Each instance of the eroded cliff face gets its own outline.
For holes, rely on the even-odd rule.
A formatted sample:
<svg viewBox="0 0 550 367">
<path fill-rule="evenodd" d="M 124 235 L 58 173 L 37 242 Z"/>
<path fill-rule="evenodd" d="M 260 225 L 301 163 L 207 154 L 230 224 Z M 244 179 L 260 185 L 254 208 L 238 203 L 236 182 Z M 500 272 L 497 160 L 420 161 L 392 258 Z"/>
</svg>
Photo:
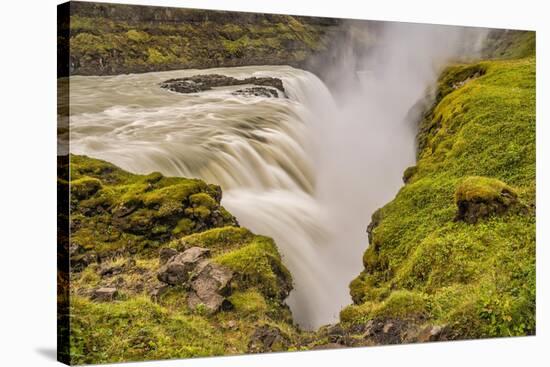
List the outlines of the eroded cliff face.
<svg viewBox="0 0 550 367">
<path fill-rule="evenodd" d="M 419 124 L 417 165 L 404 171 L 405 184 L 394 199 L 375 213 L 368 228 L 370 245 L 363 257 L 364 271 L 349 284 L 354 304 L 341 311 L 340 339 L 344 345 L 397 343 L 421 341 L 478 338 L 535 334 L 535 277 L 535 75 L 534 32 L 502 32 L 489 38 L 493 43 L 486 48 L 486 54 L 503 58 L 462 65 L 450 65 L 440 76 L 434 104 L 426 110 Z"/>
<path fill-rule="evenodd" d="M 326 50 L 333 34 L 338 31 L 339 20 L 321 18 L 266 14 L 214 11 L 191 9 L 93 3 L 71 2 L 70 37 L 70 71 L 72 75 L 104 75 L 180 69 L 252 65 L 275 65 L 282 64 L 304 67 L 310 57 Z"/>
</svg>

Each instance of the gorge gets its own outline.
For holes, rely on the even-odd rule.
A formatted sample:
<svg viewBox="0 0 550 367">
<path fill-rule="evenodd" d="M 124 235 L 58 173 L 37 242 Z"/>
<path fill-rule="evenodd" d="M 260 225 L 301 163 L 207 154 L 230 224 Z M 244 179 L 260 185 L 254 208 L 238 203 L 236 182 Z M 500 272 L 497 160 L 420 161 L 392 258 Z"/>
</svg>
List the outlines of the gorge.
<svg viewBox="0 0 550 367">
<path fill-rule="evenodd" d="M 353 21 L 338 23 L 340 31 L 322 53 L 289 65 L 262 65 L 259 58 L 249 63 L 195 69 L 164 65 L 138 74 L 116 74 L 123 62 L 97 75 L 70 76 L 70 150 L 74 168 L 70 182 L 81 208 L 74 225 L 79 261 L 88 253 L 89 232 L 99 233 L 110 254 L 96 264 L 86 260 L 74 282 L 77 310 L 86 310 L 81 320 L 110 312 L 94 299 L 98 287 L 127 289 L 115 306 L 121 314 L 134 313 L 155 331 L 139 338 L 164 346 L 141 350 L 152 358 L 177 357 L 367 345 L 510 335 L 534 334 L 534 194 L 534 41 L 528 33 L 491 33 L 486 30 L 402 23 L 378 24 L 371 29 Z M 180 305 L 189 290 L 171 289 L 164 299 L 149 287 L 156 281 L 158 251 L 167 247 L 184 253 L 197 246 L 210 249 L 213 262 L 228 266 L 239 280 L 229 298 L 235 309 L 211 315 Z M 199 343 L 177 353 L 172 322 L 191 330 L 224 345 L 217 350 Z M 186 186 L 183 204 L 185 215 L 178 209 L 168 225 L 149 228 L 145 222 L 172 204 L 172 185 Z M 134 240 L 144 249 L 111 253 L 110 244 L 119 244 L 129 232 L 128 249 Z M 524 254 L 517 272 L 503 264 L 515 253 Z M 456 212 L 459 197 L 472 222 L 466 224 Z M 84 74 L 93 74 L 98 63 L 79 61 Z M 91 347 L 77 338 L 81 362 Z M 125 356 L 116 353 L 89 361 L 118 361 Z M 253 272 L 264 260 L 271 264 L 267 275 Z M 158 312 L 168 319 L 159 326 L 147 319 Z M 497 269 L 510 288 L 488 278 Z M 86 218 L 97 218 L 102 225 L 89 230 Z M 244 249 L 258 250 L 258 258 L 245 256 Z M 143 288 L 158 302 L 141 299 Z M 191 211 L 195 227 L 181 218 Z M 200 179 L 189 192 L 187 179 Z M 97 337 L 92 343 L 108 343 L 108 337 Z M 85 334 L 85 322 L 78 324 L 79 335 Z M 112 270 L 124 274 L 120 285 Z M 272 281 L 275 292 L 263 288 Z M 287 296 L 290 274 L 293 287 Z M 222 193 L 207 185 L 219 185 Z M 477 190 L 494 196 L 478 196 Z M 292 22 L 295 37 L 299 27 Z"/>
<path fill-rule="evenodd" d="M 340 309 L 350 302 L 347 285 L 361 269 L 361 257 L 366 241 L 366 224 L 374 211 L 392 198 L 402 184 L 402 171 L 415 162 L 415 117 L 407 114 L 435 82 L 438 68 L 459 49 L 458 32 L 441 34 L 434 40 L 429 26 L 403 26 L 395 25 L 382 32 L 383 55 L 373 50 L 375 56 L 364 60 L 353 60 L 355 68 L 346 72 L 347 64 L 329 72 L 339 74 L 348 85 L 345 94 L 336 97 L 343 102 L 339 105 L 325 85 L 312 73 L 285 66 L 264 66 L 223 68 L 200 70 L 200 74 L 220 74 L 237 78 L 256 77 L 272 77 L 282 79 L 287 98 L 270 98 L 233 95 L 241 86 L 217 87 L 211 90 L 193 94 L 180 94 L 160 89 L 159 84 L 171 78 L 197 75 L 199 71 L 191 70 L 99 77 L 73 77 L 71 83 L 71 152 L 109 161 L 128 171 L 143 174 L 158 171 L 167 176 L 196 177 L 221 186 L 224 193 L 223 204 L 247 228 L 273 238 L 282 252 L 284 261 L 294 276 L 295 286 L 288 300 L 297 324 L 309 330 L 337 321 Z M 451 37 L 457 37 L 456 46 L 449 43 Z"/>
</svg>

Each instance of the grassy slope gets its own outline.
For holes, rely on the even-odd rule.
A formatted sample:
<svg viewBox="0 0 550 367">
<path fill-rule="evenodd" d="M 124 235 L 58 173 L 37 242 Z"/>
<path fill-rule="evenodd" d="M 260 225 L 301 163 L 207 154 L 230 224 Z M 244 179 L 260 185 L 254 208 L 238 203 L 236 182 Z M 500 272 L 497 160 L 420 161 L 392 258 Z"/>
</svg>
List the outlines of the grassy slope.
<svg viewBox="0 0 550 367">
<path fill-rule="evenodd" d="M 328 28 L 318 22 L 309 22 L 304 18 L 282 15 L 252 15 L 244 13 L 230 13 L 185 9 L 172 9 L 173 13 L 160 20 L 147 19 L 146 15 L 140 13 L 143 7 L 100 4 L 96 6 L 111 9 L 115 14 L 124 15 L 127 19 L 114 16 L 106 16 L 91 4 L 79 4 L 71 14 L 70 27 L 71 32 L 70 41 L 71 61 L 73 69 L 72 74 L 96 75 L 192 68 L 204 68 L 220 66 L 231 66 L 263 64 L 278 64 L 301 65 L 308 56 L 326 47 L 323 37 Z M 174 21 L 179 15 L 183 20 Z"/>
<path fill-rule="evenodd" d="M 408 181 L 392 201 L 375 213 L 373 220 L 378 223 L 372 234 L 372 241 L 364 256 L 365 270 L 349 285 L 355 304 L 341 311 L 342 322 L 348 325 L 376 318 L 398 317 L 448 325 L 452 339 L 534 334 L 535 330 L 535 77 L 534 34 L 519 34 L 519 46 L 508 39 L 502 40 L 491 51 L 509 60 L 484 61 L 474 65 L 453 65 L 441 75 L 437 100 L 420 125 L 417 166 L 407 170 Z M 470 224 L 453 220 L 457 211 L 454 196 L 457 188 L 470 176 L 485 176 L 503 181 L 517 191 L 523 209 Z M 475 178 L 477 183 L 498 181 Z M 467 81 L 477 73 L 483 75 Z"/>
<path fill-rule="evenodd" d="M 282 302 L 292 287 L 291 276 L 283 264 L 274 242 L 269 238 L 253 234 L 246 229 L 237 226 L 232 216 L 219 205 L 221 195 L 216 186 L 192 179 L 164 177 L 157 173 L 146 175 L 134 175 L 124 171 L 109 163 L 87 157 L 71 155 L 71 207 L 72 247 L 78 246 L 70 260 L 75 262 L 93 253 L 100 259 L 80 268 L 73 267 L 70 286 L 71 360 L 74 364 L 115 362 L 246 353 L 249 347 L 250 337 L 259 326 L 266 325 L 279 329 L 284 341 L 271 347 L 271 350 L 286 350 L 296 343 L 298 332 L 293 326 L 290 311 Z M 230 299 L 235 309 L 210 315 L 201 308 L 190 310 L 186 303 L 187 291 L 176 286 L 155 301 L 150 295 L 152 290 L 161 283 L 155 277 L 159 268 L 158 251 L 159 247 L 173 247 L 181 251 L 191 246 L 210 247 L 213 260 L 233 270 L 235 274 Z M 93 291 L 100 287 L 115 287 L 120 291 L 114 302 L 103 303 L 90 300 Z M 117 212 L 130 207 L 137 208 L 122 221 L 115 219 Z M 123 269 L 118 275 L 102 275 L 101 270 L 110 268 Z"/>
</svg>

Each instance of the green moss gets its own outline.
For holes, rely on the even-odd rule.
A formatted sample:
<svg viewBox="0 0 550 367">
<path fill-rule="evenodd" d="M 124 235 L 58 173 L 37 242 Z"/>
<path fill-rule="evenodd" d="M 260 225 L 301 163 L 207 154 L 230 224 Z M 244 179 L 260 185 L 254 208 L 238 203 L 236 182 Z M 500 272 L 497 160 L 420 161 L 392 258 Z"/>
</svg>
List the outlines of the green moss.
<svg viewBox="0 0 550 367">
<path fill-rule="evenodd" d="M 180 220 L 179 220 L 176 225 L 172 231 L 173 235 L 179 235 L 181 234 L 186 235 L 192 232 L 192 231 L 195 226 L 195 222 L 188 218 L 184 218 Z"/>
<path fill-rule="evenodd" d="M 71 16 L 71 28 L 70 49 L 75 68 L 74 73 L 93 74 L 132 72 L 193 68 L 258 64 L 290 64 L 295 65 L 301 63 L 310 55 L 327 47 L 322 37 L 326 27 L 308 24 L 307 19 L 283 15 L 267 18 L 261 16 L 255 19 L 237 17 L 232 21 L 209 21 L 188 23 L 181 21 L 139 21 L 139 14 L 131 22 L 102 16 L 85 16 L 76 13 Z M 199 11 L 195 10 L 197 17 L 204 17 Z"/>
<path fill-rule="evenodd" d="M 71 219 L 74 229 L 71 237 L 74 243 L 89 251 L 94 251 L 99 254 L 120 250 L 139 252 L 150 250 L 179 236 L 214 227 L 235 224 L 235 219 L 219 205 L 219 188 L 196 179 L 164 177 L 158 172 L 147 175 L 134 175 L 124 171 L 109 163 L 87 157 L 71 155 Z"/>
<path fill-rule="evenodd" d="M 114 303 L 94 303 L 75 296 L 71 301 L 71 352 L 74 364 L 103 363 L 111 363 L 133 361 L 220 355 L 224 353 L 224 342 L 220 332 L 202 318 L 170 312 L 165 308 L 157 304 L 152 303 L 149 299 L 140 297 Z"/>
<path fill-rule="evenodd" d="M 251 289 L 251 290 L 243 292 L 236 292 L 229 297 L 230 302 L 234 305 L 235 311 L 244 317 L 251 316 L 255 318 L 263 316 L 268 310 L 268 306 L 265 300 L 263 295 L 255 289 Z"/>
<path fill-rule="evenodd" d="M 256 236 L 251 242 L 236 250 L 215 257 L 215 261 L 222 265 L 226 266 L 235 272 L 238 278 L 238 282 L 234 285 L 238 288 L 242 290 L 255 287 L 268 297 L 280 297 L 284 298 L 288 293 L 291 287 L 291 275 L 281 262 L 280 256 L 274 243 L 270 238 L 261 236 Z"/>
<path fill-rule="evenodd" d="M 535 110 L 535 57 L 521 59 L 500 61 L 485 61 L 477 64 L 452 66 L 446 69 L 440 79 L 438 97 L 434 105 L 426 114 L 420 124 L 418 159 L 415 173 L 392 201 L 379 210 L 376 225 L 372 231 L 372 241 L 364 256 L 365 271 L 349 285 L 355 304 L 342 312 L 342 321 L 355 321 L 382 315 L 413 316 L 419 312 L 431 322 L 450 325 L 452 338 L 485 337 L 532 334 L 535 329 Z M 526 209 L 489 218 L 474 225 L 455 221 L 458 201 L 515 200 L 516 195 Z M 399 297 L 413 294 L 412 308 L 408 309 Z"/>
<path fill-rule="evenodd" d="M 95 178 L 88 177 L 84 177 L 79 179 L 71 181 L 70 185 L 71 195 L 73 195 L 78 199 L 87 199 L 101 189 L 102 186 L 101 181 Z"/>
<path fill-rule="evenodd" d="M 485 177 L 474 176 L 465 178 L 458 186 L 455 193 L 455 202 L 457 203 L 463 201 L 504 201 L 508 204 L 511 197 L 517 197 L 517 192 L 503 182 L 497 179 Z M 503 192 L 510 194 L 506 196 L 502 196 Z"/>
<path fill-rule="evenodd" d="M 353 324 L 358 323 L 363 323 L 369 320 L 376 319 L 387 319 L 391 318 L 408 319 L 422 319 L 429 317 L 431 306 L 429 297 L 421 293 L 402 290 L 392 292 L 383 302 L 373 302 L 367 301 L 359 305 L 352 305 L 348 306 L 341 311 L 340 316 L 341 322 Z"/>
<path fill-rule="evenodd" d="M 184 237 L 180 240 L 174 242 L 170 245 L 180 250 L 187 246 L 195 246 L 206 247 L 211 249 L 213 255 L 224 253 L 239 248 L 253 240 L 255 236 L 246 228 L 230 226 L 219 228 L 214 228 L 203 232 L 197 233 Z"/>
<path fill-rule="evenodd" d="M 134 30 L 134 28 L 126 32 L 126 37 L 130 40 L 136 42 L 144 42 L 149 41 L 150 37 L 146 32 Z"/>
<path fill-rule="evenodd" d="M 169 64 L 177 61 L 177 57 L 169 53 L 164 53 L 156 48 L 148 48 L 147 51 L 147 63 L 152 64 L 150 65 Z"/>
</svg>

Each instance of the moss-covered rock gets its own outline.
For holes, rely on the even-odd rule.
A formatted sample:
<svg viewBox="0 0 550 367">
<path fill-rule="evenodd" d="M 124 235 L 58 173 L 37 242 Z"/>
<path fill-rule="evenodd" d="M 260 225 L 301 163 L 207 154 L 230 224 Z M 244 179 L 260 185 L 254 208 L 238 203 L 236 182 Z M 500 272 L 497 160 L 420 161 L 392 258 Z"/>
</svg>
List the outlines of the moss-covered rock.
<svg viewBox="0 0 550 367">
<path fill-rule="evenodd" d="M 486 218 L 492 215 L 503 214 L 515 204 L 517 203 L 517 194 L 514 189 L 497 179 L 476 176 L 472 177 L 468 177 L 459 184 L 455 192 L 455 202 L 458 208 L 458 211 L 455 219 L 464 221 L 471 224 L 475 223 L 482 218 Z"/>
<path fill-rule="evenodd" d="M 111 256 L 125 252 L 140 252 L 146 249 L 154 249 L 164 243 L 187 234 L 210 228 L 237 224 L 236 220 L 219 204 L 221 197 L 219 187 L 206 184 L 202 180 L 164 177 L 157 172 L 146 175 L 134 175 L 124 171 L 106 162 L 82 156 L 71 155 L 71 213 L 72 243 L 85 250 L 80 255 L 92 251 L 101 256 Z"/>
</svg>

